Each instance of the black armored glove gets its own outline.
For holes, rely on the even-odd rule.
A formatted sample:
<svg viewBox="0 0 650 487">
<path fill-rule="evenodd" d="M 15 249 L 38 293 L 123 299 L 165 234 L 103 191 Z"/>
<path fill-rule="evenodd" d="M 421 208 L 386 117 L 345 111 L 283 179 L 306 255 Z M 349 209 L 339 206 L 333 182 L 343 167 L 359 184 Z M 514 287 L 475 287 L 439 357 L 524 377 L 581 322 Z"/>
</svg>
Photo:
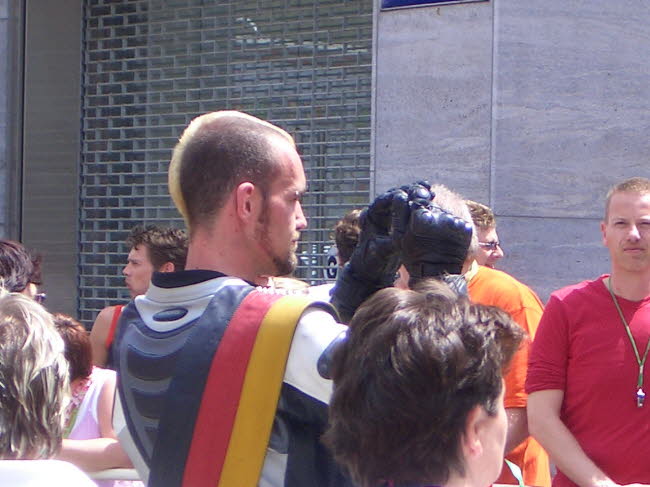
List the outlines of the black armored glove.
<svg viewBox="0 0 650 487">
<path fill-rule="evenodd" d="M 422 278 L 461 274 L 463 264 L 467 256 L 472 234 L 472 228 L 471 224 L 444 211 L 433 203 L 429 205 L 419 205 L 414 201 L 407 203 L 410 210 L 408 214 L 404 209 L 405 202 L 396 199 L 395 204 L 401 206 L 393 211 L 397 215 L 401 215 L 401 219 L 394 223 L 397 232 L 403 233 L 400 242 L 403 263 L 410 275 L 410 287 Z M 457 283 L 452 278 L 453 283 L 458 287 Z"/>
<path fill-rule="evenodd" d="M 392 189 L 379 196 L 360 216 L 361 231 L 359 241 L 349 261 L 340 273 L 332 293 L 331 303 L 336 307 L 344 323 L 348 322 L 360 304 L 373 293 L 383 288 L 392 286 L 400 264 L 399 251 L 391 234 L 393 199 L 400 189 Z"/>
</svg>

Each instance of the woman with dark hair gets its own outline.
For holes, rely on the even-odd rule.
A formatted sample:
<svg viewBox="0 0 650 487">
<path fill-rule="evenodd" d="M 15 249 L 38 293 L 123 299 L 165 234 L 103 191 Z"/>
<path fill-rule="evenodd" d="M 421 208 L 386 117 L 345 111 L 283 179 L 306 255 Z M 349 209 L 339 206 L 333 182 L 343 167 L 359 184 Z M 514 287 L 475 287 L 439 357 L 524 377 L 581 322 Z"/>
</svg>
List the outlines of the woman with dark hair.
<svg viewBox="0 0 650 487">
<path fill-rule="evenodd" d="M 430 283 L 424 282 L 415 290 L 388 288 L 377 292 L 360 307 L 351 322 L 347 339 L 335 353 L 332 372 L 335 387 L 329 410 L 330 420 L 325 440 L 338 461 L 347 468 L 355 481 L 362 487 L 399 487 L 408 486 L 483 487 L 491 485 L 498 476 L 503 465 L 507 423 L 503 400 L 503 372 L 523 338 L 523 332 L 506 313 L 496 308 L 470 304 L 467 299 L 458 297 L 441 282 Z"/>
<path fill-rule="evenodd" d="M 92 472 L 113 468 L 131 467 L 131 462 L 116 438 L 112 425 L 112 408 L 115 392 L 116 373 L 111 370 L 92 366 L 92 351 L 89 338 L 85 329 L 80 323 L 68 316 L 61 314 L 54 314 L 54 323 L 65 344 L 65 356 L 69 364 L 72 399 L 66 412 L 66 428 L 61 451 L 57 458 L 73 463 L 85 471 Z M 98 487 L 124 485 L 119 482 L 105 481 L 97 481 Z"/>
<path fill-rule="evenodd" d="M 35 299 L 40 302 L 38 288 L 42 284 L 41 277 L 41 257 L 33 254 L 20 243 L 12 240 L 0 240 L 0 274 L 1 286 L 10 292 L 14 292 L 23 294 L 30 298 Z"/>
</svg>

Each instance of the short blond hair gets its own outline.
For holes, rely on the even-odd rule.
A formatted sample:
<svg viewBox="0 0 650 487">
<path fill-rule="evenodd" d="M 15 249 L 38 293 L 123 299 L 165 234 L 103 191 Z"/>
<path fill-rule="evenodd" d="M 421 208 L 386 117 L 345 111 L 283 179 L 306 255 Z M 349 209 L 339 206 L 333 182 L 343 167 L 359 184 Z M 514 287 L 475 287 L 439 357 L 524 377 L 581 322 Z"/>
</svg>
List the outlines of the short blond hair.
<svg viewBox="0 0 650 487">
<path fill-rule="evenodd" d="M 45 459 L 53 457 L 58 451 L 61 445 L 64 416 L 63 412 L 69 396 L 68 366 L 64 356 L 64 342 L 55 329 L 51 315 L 39 304 L 21 294 L 0 292 L 0 459 Z"/>
<path fill-rule="evenodd" d="M 650 193 L 650 179 L 642 177 L 633 177 L 616 184 L 610 188 L 606 196 L 605 212 L 604 221 L 608 221 L 609 208 L 612 196 L 616 193 L 620 193 L 624 192 L 641 194 L 641 195 Z"/>
</svg>

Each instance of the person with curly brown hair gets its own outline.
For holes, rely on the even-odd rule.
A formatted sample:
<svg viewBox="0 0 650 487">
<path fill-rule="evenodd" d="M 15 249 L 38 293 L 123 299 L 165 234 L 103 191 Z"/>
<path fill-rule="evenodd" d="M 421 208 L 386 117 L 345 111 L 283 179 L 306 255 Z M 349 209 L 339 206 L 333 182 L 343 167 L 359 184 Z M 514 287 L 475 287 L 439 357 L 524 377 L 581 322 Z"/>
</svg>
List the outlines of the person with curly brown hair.
<svg viewBox="0 0 650 487">
<path fill-rule="evenodd" d="M 169 272 L 180 271 L 184 269 L 187 255 L 187 236 L 183 230 L 169 227 L 162 227 L 154 225 L 133 227 L 125 242 L 130 249 L 127 259 L 127 263 L 122 272 L 125 277 L 125 282 L 132 299 L 146 292 L 154 272 Z M 92 351 L 93 365 L 112 368 L 112 344 L 117 328 L 123 305 L 105 307 L 98 315 L 92 327 L 90 336 Z"/>
<path fill-rule="evenodd" d="M 499 476 L 503 462 L 507 423 L 503 400 L 505 388 L 502 374 L 525 335 L 506 313 L 496 308 L 473 304 L 465 297 L 459 297 L 440 281 L 421 281 L 413 291 L 394 288 L 380 290 L 361 306 L 351 321 L 347 339 L 334 354 L 332 373 L 335 386 L 330 404 L 329 427 L 324 440 L 339 462 L 347 468 L 360 487 L 440 486 L 451 487 L 487 487 Z"/>
</svg>

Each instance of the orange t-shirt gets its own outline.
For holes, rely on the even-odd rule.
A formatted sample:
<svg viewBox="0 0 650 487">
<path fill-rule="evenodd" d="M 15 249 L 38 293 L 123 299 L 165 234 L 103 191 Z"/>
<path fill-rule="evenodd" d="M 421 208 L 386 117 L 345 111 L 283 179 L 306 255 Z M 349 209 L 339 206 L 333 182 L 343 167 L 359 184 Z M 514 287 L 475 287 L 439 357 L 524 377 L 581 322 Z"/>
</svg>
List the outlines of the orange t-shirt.
<svg viewBox="0 0 650 487">
<path fill-rule="evenodd" d="M 510 314 L 513 319 L 527 332 L 531 340 L 533 339 L 543 312 L 543 305 L 536 294 L 528 287 L 502 271 L 480 266 L 468 282 L 468 291 L 470 299 L 475 303 L 499 307 Z M 549 487 L 551 482 L 548 456 L 539 443 L 532 437 L 528 437 L 505 457 L 521 468 L 526 485 L 532 486 Z M 527 396 L 525 388 L 528 360 L 528 344 L 525 344 L 516 354 L 504 379 L 506 386 L 504 404 L 506 408 L 525 408 L 527 404 Z M 518 484 L 506 466 L 495 483 Z"/>
</svg>

